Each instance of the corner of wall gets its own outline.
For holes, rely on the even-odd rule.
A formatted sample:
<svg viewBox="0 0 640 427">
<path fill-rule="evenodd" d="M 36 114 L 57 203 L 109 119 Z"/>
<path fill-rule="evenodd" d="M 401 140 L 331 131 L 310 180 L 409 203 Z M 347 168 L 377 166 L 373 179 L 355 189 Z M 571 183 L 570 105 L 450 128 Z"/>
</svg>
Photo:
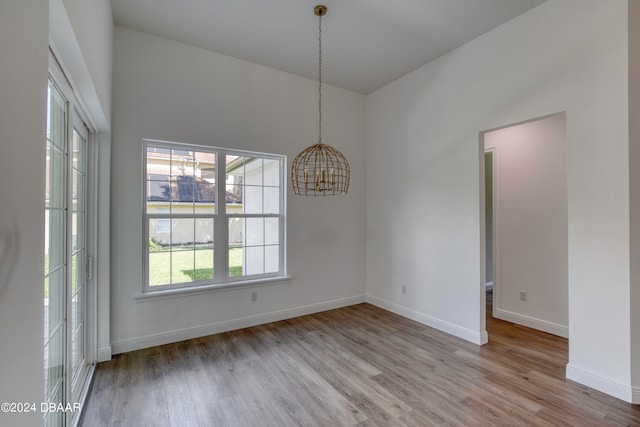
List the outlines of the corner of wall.
<svg viewBox="0 0 640 427">
<path fill-rule="evenodd" d="M 566 378 L 609 395 L 630 403 L 640 403 L 640 388 L 630 386 L 618 383 L 595 373 L 587 371 L 567 363 L 566 370 Z"/>
<path fill-rule="evenodd" d="M 391 312 L 415 321 L 443 332 L 457 337 L 478 345 L 482 345 L 488 343 L 488 336 L 487 331 L 477 332 L 446 321 L 437 318 L 397 304 L 393 302 L 367 294 L 365 298 L 366 302 Z"/>
</svg>

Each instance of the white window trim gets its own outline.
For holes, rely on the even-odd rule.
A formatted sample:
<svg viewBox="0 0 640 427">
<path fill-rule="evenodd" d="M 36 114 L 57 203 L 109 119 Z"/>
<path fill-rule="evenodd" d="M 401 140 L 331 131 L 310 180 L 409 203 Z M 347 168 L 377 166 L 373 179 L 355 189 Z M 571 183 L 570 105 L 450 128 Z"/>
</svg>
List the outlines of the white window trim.
<svg viewBox="0 0 640 427">
<path fill-rule="evenodd" d="M 142 221 L 143 279 L 142 292 L 132 296 L 138 300 L 144 300 L 223 290 L 291 280 L 292 276 L 287 275 L 286 250 L 286 236 L 287 156 L 275 154 L 174 142 L 144 138 L 142 142 Z M 147 146 L 163 147 L 180 150 L 216 153 L 215 183 L 216 199 L 215 213 L 202 216 L 198 214 L 173 214 L 175 218 L 185 217 L 192 218 L 205 217 L 214 219 L 214 276 L 213 280 L 164 285 L 149 286 L 149 233 L 148 222 L 149 218 L 164 218 L 166 214 L 147 214 Z M 226 160 L 227 155 L 242 157 L 258 157 L 280 161 L 279 187 L 281 196 L 279 202 L 280 214 L 242 214 L 226 212 Z M 279 218 L 279 268 L 278 272 L 241 276 L 229 276 L 228 255 L 228 218 L 275 217 Z"/>
</svg>

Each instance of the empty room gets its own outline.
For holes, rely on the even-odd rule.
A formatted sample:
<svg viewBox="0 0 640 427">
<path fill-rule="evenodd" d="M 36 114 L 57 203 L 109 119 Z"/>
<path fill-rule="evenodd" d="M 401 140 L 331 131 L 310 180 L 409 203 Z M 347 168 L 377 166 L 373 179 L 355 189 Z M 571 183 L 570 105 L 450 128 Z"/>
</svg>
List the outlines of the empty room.
<svg viewBox="0 0 640 427">
<path fill-rule="evenodd" d="M 635 0 L 278 0 L 262 1 L 182 0 L 7 0 L 0 3 L 0 178 L 0 426 L 381 426 L 640 425 L 640 45 L 640 3 Z"/>
</svg>

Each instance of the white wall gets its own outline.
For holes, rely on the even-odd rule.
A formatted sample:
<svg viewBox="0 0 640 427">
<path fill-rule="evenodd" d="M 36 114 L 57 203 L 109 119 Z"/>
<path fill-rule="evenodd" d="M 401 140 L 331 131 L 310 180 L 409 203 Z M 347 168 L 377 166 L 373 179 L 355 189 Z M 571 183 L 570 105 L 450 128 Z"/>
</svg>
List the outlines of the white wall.
<svg viewBox="0 0 640 427">
<path fill-rule="evenodd" d="M 109 306 L 110 290 L 110 263 L 109 259 L 110 247 L 109 219 L 110 207 L 110 176 L 112 80 L 113 19 L 109 0 L 50 0 L 49 32 L 53 50 L 62 63 L 64 69 L 73 84 L 76 95 L 83 107 L 90 116 L 94 128 L 99 162 L 95 171 L 98 182 L 97 201 L 97 244 L 96 253 L 92 253 L 95 263 L 98 298 L 98 321 L 97 346 L 99 350 L 98 360 L 107 360 L 110 356 Z"/>
<path fill-rule="evenodd" d="M 629 130 L 630 200 L 630 215 L 631 261 L 631 289 L 629 301 L 631 312 L 631 337 L 632 385 L 635 385 L 633 402 L 640 405 L 640 304 L 637 303 L 640 299 L 640 120 L 636 120 L 640 115 L 640 56 L 640 2 L 630 0 L 629 5 Z"/>
<path fill-rule="evenodd" d="M 121 27 L 116 27 L 114 47 L 112 186 L 112 272 L 112 342 L 115 353 L 257 323 L 364 300 L 364 263 L 365 207 L 364 164 L 365 147 L 364 124 L 365 96 L 328 86 L 323 87 L 323 135 L 326 142 L 342 151 L 351 163 L 351 186 L 349 194 L 343 197 L 295 197 L 289 189 L 288 208 L 288 264 L 293 280 L 258 287 L 204 293 L 169 299 L 136 300 L 134 296 L 142 291 L 141 143 L 143 138 L 148 138 L 284 154 L 291 160 L 300 150 L 317 141 L 317 82 Z M 250 292 L 258 290 L 258 300 L 251 303 Z"/>
<path fill-rule="evenodd" d="M 113 32 L 114 28 L 110 0 L 63 0 L 69 19 L 77 40 L 88 71 L 88 77 L 93 85 L 98 101 L 103 112 L 106 123 L 110 125 L 111 112 L 112 66 Z"/>
<path fill-rule="evenodd" d="M 484 133 L 484 145 L 486 149 L 493 148 L 496 166 L 493 177 L 496 181 L 496 275 L 494 283 L 494 316 L 506 320 L 566 337 L 568 333 L 568 273 L 567 160 L 566 123 L 565 114 L 557 114 L 549 117 Z M 521 290 L 527 293 L 526 301 L 520 301 Z"/>
<path fill-rule="evenodd" d="M 44 169 L 37 165 L 44 165 L 44 141 L 46 122 L 46 106 L 48 55 L 50 36 L 49 14 L 59 14 L 59 3 L 30 0 L 12 0 L 0 2 L 0 55 L 4 58 L 0 73 L 0 141 L 2 149 L 0 160 L 0 193 L 3 199 L 0 209 L 0 340 L 3 344 L 0 348 L 0 402 L 34 402 L 38 405 L 43 399 L 43 335 L 44 221 Z M 27 425 L 42 425 L 42 414 L 37 412 L 29 414 L 0 414 L 0 424 L 16 426 Z M 100 0 L 103 4 L 108 4 L 108 0 Z M 106 109 L 111 109 L 107 101 Z"/>
<path fill-rule="evenodd" d="M 3 59 L 0 69 L 0 110 L 0 192 L 2 199 L 0 206 L 0 343 L 0 402 L 41 402 L 43 398 L 43 334 L 44 220 L 44 169 L 38 166 L 45 164 L 44 151 L 47 82 L 48 3 L 37 0 L 13 0 L 0 2 L 0 55 Z M 0 414 L 0 425 L 42 425 L 42 414 Z"/>
<path fill-rule="evenodd" d="M 50 34 L 54 51 L 63 59 L 65 71 L 69 75 L 84 107 L 92 117 L 93 122 L 100 132 L 110 132 L 111 114 L 111 87 L 113 28 L 113 19 L 109 0 L 50 0 Z"/>
<path fill-rule="evenodd" d="M 629 241 L 629 182 L 627 98 L 627 0 L 551 0 L 368 96 L 367 103 L 367 298 L 379 304 L 481 343 L 483 330 L 481 242 L 479 131 L 566 110 L 568 138 L 569 294 L 569 377 L 626 399 L 630 388 Z M 404 296 L 399 289 L 404 283 L 409 291 Z"/>
</svg>

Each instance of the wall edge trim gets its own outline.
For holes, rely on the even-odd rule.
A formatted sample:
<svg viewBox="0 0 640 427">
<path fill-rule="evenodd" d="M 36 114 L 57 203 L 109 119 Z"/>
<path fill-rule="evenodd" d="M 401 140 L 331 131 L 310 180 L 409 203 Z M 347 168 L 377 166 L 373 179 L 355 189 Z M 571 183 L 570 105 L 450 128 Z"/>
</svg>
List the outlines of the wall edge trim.
<svg viewBox="0 0 640 427">
<path fill-rule="evenodd" d="M 514 323 L 535 329 L 555 335 L 565 338 L 569 338 L 569 330 L 567 326 L 562 325 L 544 320 L 528 316 L 502 309 L 497 309 L 493 316 L 496 318 Z"/>
<path fill-rule="evenodd" d="M 365 302 L 364 294 L 313 304 L 233 319 L 197 326 L 116 341 L 112 343 L 113 354 L 118 354 L 171 343 L 235 330 L 320 312 L 357 304 Z"/>
<path fill-rule="evenodd" d="M 98 363 L 108 361 L 112 359 L 112 347 L 110 346 L 106 346 L 108 347 L 103 347 L 98 349 L 97 356 L 97 361 Z"/>
<path fill-rule="evenodd" d="M 631 403 L 633 404 L 640 405 L 640 386 L 635 386 L 633 387 L 632 388 L 632 394 Z"/>
<path fill-rule="evenodd" d="M 365 301 L 366 302 L 386 310 L 433 328 L 465 340 L 478 345 L 482 345 L 488 342 L 488 336 L 486 331 L 481 332 L 477 332 L 420 312 L 384 299 L 367 294 Z"/>
<path fill-rule="evenodd" d="M 621 384 L 610 379 L 601 376 L 597 374 L 577 367 L 569 363 L 566 366 L 566 378 L 570 380 L 581 384 L 629 403 L 635 403 L 631 401 L 634 399 L 640 398 L 640 388 Z"/>
</svg>

